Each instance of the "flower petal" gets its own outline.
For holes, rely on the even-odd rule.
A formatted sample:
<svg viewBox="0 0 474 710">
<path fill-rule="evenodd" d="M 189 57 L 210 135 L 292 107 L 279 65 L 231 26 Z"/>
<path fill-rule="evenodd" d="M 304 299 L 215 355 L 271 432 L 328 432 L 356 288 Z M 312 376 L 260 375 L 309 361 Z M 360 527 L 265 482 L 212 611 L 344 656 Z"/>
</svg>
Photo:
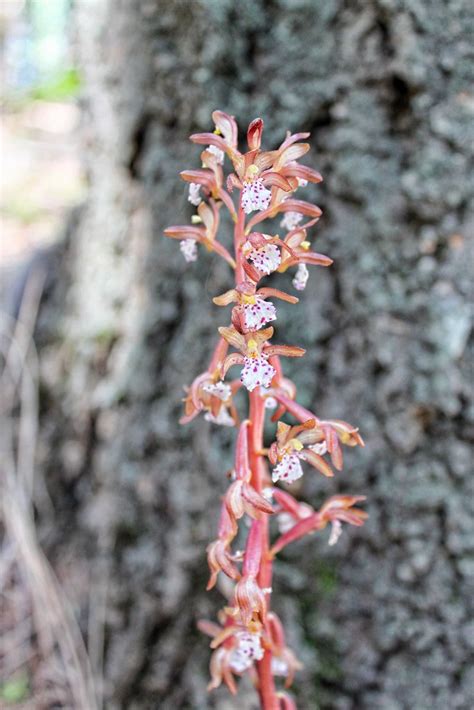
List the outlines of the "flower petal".
<svg viewBox="0 0 474 710">
<path fill-rule="evenodd" d="M 265 348 L 265 356 L 270 357 L 276 355 L 290 357 L 301 357 L 305 355 L 306 350 L 302 348 L 295 346 L 277 345 L 273 345 Z"/>
<path fill-rule="evenodd" d="M 314 514 L 307 517 L 300 521 L 287 532 L 278 538 L 270 551 L 271 558 L 273 557 L 284 547 L 290 543 L 296 541 L 302 537 L 326 526 L 326 522 L 319 513 L 315 512 Z"/>
<path fill-rule="evenodd" d="M 249 258 L 258 270 L 267 275 L 278 269 L 281 262 L 281 256 L 279 248 L 274 244 L 267 244 L 258 249 L 254 249 L 249 255 Z"/>
<path fill-rule="evenodd" d="M 305 449 L 300 452 L 299 456 L 310 464 L 326 477 L 333 477 L 334 473 L 328 463 L 320 456 L 313 451 L 309 449 Z"/>
<path fill-rule="evenodd" d="M 248 391 L 252 392 L 257 386 L 269 387 L 273 378 L 277 371 L 269 364 L 266 357 L 261 356 L 252 358 L 248 357 L 244 357 L 244 366 L 242 370 L 240 379 Z"/>
<path fill-rule="evenodd" d="M 329 266 L 334 262 L 331 258 L 321 254 L 314 252 L 298 252 L 298 259 L 299 263 L 314 265 L 325 266 Z"/>
<path fill-rule="evenodd" d="M 226 153 L 233 152 L 231 148 L 222 137 L 214 133 L 200 133 L 196 134 L 192 134 L 189 139 L 194 143 L 204 145 L 213 145 Z"/>
<path fill-rule="evenodd" d="M 256 511 L 260 511 L 270 515 L 274 513 L 274 509 L 266 499 L 261 495 L 249 484 L 244 484 L 242 488 L 242 496 L 246 502 L 250 504 Z"/>
<path fill-rule="evenodd" d="M 255 150 L 260 148 L 264 124 L 263 120 L 260 118 L 255 118 L 249 125 L 247 133 L 247 138 L 248 146 L 250 150 Z"/>
<path fill-rule="evenodd" d="M 219 296 L 213 298 L 213 303 L 219 306 L 226 306 L 233 302 L 237 301 L 238 293 L 235 289 L 232 289 L 227 291 Z"/>
<path fill-rule="evenodd" d="M 212 114 L 212 118 L 217 128 L 221 133 L 226 141 L 232 148 L 237 148 L 238 130 L 237 124 L 233 116 L 231 116 L 224 112 L 216 109 Z"/>
<path fill-rule="evenodd" d="M 254 303 L 242 304 L 244 324 L 246 329 L 252 331 L 261 328 L 269 322 L 276 320 L 277 316 L 275 306 L 270 302 L 265 301 L 263 298 L 256 297 Z"/>
<path fill-rule="evenodd" d="M 317 183 L 321 182 L 323 179 L 319 172 L 309 167 L 301 165 L 295 163 L 294 165 L 290 164 L 285 166 L 282 171 L 282 174 L 288 177 L 296 177 L 310 182 Z"/>
<path fill-rule="evenodd" d="M 270 203 L 271 197 L 271 192 L 264 186 L 264 182 L 262 178 L 258 178 L 251 180 L 244 180 L 243 185 L 243 189 L 241 195 L 241 205 L 246 215 L 255 210 L 260 211 L 266 210 Z"/>
<path fill-rule="evenodd" d="M 277 159 L 274 164 L 274 169 L 279 171 L 282 168 L 289 163 L 297 160 L 309 151 L 310 147 L 309 143 L 301 143 L 289 145 L 282 150 L 279 154 Z"/>
<path fill-rule="evenodd" d="M 300 461 L 299 456 L 295 454 L 285 454 L 277 466 L 273 469 L 272 476 L 272 481 L 275 482 L 282 480 L 287 483 L 292 483 L 302 477 L 304 473 Z"/>
<path fill-rule="evenodd" d="M 226 357 L 223 362 L 221 366 L 221 371 L 220 373 L 222 378 L 224 378 L 230 368 L 235 365 L 243 365 L 245 360 L 244 356 L 238 353 L 232 353 Z"/>
<path fill-rule="evenodd" d="M 232 346 L 239 350 L 245 350 L 246 346 L 246 342 L 244 336 L 238 332 L 235 328 L 231 327 L 219 327 L 218 331 L 223 338 Z"/>
<path fill-rule="evenodd" d="M 292 185 L 280 174 L 276 172 L 267 172 L 262 177 L 264 185 L 275 186 L 287 192 L 292 191 Z"/>
<path fill-rule="evenodd" d="M 292 304 L 295 304 L 299 302 L 298 298 L 282 291 L 271 287 L 263 287 L 256 292 L 260 295 L 265 298 L 270 297 L 274 297 Z"/>
<path fill-rule="evenodd" d="M 204 240 L 204 231 L 202 228 L 185 225 L 174 226 L 174 225 L 164 230 L 165 236 L 176 239 L 181 240 L 189 238 L 201 242 Z"/>
</svg>

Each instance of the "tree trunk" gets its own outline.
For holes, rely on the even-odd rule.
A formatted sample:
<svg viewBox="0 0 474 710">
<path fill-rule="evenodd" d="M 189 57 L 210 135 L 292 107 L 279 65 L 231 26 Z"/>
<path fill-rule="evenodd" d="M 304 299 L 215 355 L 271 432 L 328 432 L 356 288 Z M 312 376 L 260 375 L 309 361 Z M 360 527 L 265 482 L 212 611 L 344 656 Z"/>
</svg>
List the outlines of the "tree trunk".
<svg viewBox="0 0 474 710">
<path fill-rule="evenodd" d="M 77 2 L 78 46 L 84 81 L 84 153 L 90 184 L 89 195 L 63 259 L 56 287 L 40 321 L 43 400 L 41 464 L 56 507 L 55 532 L 48 540 L 49 555 L 82 616 L 88 616 L 92 664 L 101 666 L 103 611 L 105 607 L 104 702 L 108 709 L 256 707 L 256 694 L 243 683 L 243 696 L 233 701 L 222 688 L 207 696 L 208 641 L 195 630 L 198 617 L 212 618 L 222 601 L 218 592 L 206 594 L 205 545 L 215 536 L 219 496 L 225 491 L 231 458 L 231 435 L 200 420 L 179 428 L 182 388 L 207 365 L 216 328 L 227 316 L 210 302 L 232 282 L 227 267 L 207 253 L 187 268 L 175 243 L 161 236 L 166 225 L 188 221 L 191 210 L 177 172 L 199 165 L 199 150 L 186 140 L 190 132 L 210 129 L 210 112 L 217 107 L 235 115 L 243 129 L 256 115 L 265 118 L 265 145 L 273 148 L 287 129 L 311 131 L 314 149 L 307 161 L 326 177 L 316 199 L 325 213 L 317 227 L 318 249 L 336 259 L 333 268 L 315 270 L 299 305 L 281 310 L 280 339 L 308 348 L 306 359 L 286 366 L 300 387 L 304 403 L 325 418 L 343 418 L 360 426 L 367 448 L 347 453 L 345 472 L 329 484 L 307 474 L 300 495 L 316 504 L 337 491 L 367 494 L 370 519 L 364 531 L 346 531 L 336 548 L 328 549 L 326 536 L 296 545 L 276 566 L 274 597 L 293 646 L 306 666 L 294 682 L 299 708 L 459 710 L 472 707 L 474 677 L 472 673 L 473 527 L 469 448 L 468 361 L 463 359 L 469 334 L 468 277 L 469 120 L 473 101 L 468 91 L 470 3 L 315 0 L 161 0 L 118 0 L 113 3 Z"/>
</svg>

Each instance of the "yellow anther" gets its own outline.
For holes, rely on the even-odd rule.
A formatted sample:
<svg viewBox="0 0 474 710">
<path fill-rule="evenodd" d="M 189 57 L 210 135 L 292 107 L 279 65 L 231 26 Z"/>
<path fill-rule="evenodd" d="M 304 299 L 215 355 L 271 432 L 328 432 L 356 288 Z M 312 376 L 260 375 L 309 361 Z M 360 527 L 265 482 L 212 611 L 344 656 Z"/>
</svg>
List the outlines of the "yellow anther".
<svg viewBox="0 0 474 710">
<path fill-rule="evenodd" d="M 302 443 L 298 440 L 298 439 L 294 438 L 288 442 L 288 445 L 292 447 L 293 450 L 300 451 L 304 448 Z"/>
<path fill-rule="evenodd" d="M 253 164 L 251 164 L 247 169 L 246 173 L 246 177 L 253 178 L 259 173 L 259 169 L 257 165 Z"/>
<path fill-rule="evenodd" d="M 250 339 L 247 344 L 247 353 L 248 357 L 255 358 L 253 357 L 258 357 L 258 346 L 257 342 L 253 339 Z"/>
<path fill-rule="evenodd" d="M 202 218 L 198 215 L 194 214 L 196 215 L 192 215 L 191 220 L 192 224 L 198 224 L 202 223 Z"/>
<path fill-rule="evenodd" d="M 241 297 L 241 302 L 243 303 L 252 305 L 256 303 L 256 299 L 255 296 L 242 294 Z"/>
<path fill-rule="evenodd" d="M 306 251 L 308 251 L 310 248 L 310 242 L 308 241 L 303 241 L 300 246 L 302 246 L 300 247 Z"/>
<path fill-rule="evenodd" d="M 262 629 L 262 624 L 258 621 L 252 619 L 248 624 L 248 628 L 251 633 L 260 633 Z"/>
<path fill-rule="evenodd" d="M 217 135 L 221 135 L 221 132 L 219 128 L 217 127 L 216 127 L 213 133 Z"/>
</svg>

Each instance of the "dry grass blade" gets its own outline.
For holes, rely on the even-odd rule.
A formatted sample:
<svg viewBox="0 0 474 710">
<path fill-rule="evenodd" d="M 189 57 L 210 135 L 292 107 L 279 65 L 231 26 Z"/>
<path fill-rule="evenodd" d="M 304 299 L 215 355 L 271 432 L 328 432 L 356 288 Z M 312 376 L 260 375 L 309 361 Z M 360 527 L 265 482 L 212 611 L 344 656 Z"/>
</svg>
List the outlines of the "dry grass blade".
<svg viewBox="0 0 474 710">
<path fill-rule="evenodd" d="M 69 603 L 48 562 L 38 541 L 32 509 L 35 469 L 34 465 L 38 422 L 38 367 L 32 337 L 44 280 L 44 274 L 36 273 L 28 282 L 18 322 L 14 323 L 4 318 L 0 342 L 3 370 L 0 376 L 2 391 L 0 452 L 2 464 L 0 481 L 1 511 L 4 530 L 4 541 L 0 555 L 0 570 L 2 578 L 2 625 L 3 639 L 0 661 L 4 675 L 16 673 L 20 667 L 35 677 L 34 697 L 22 697 L 23 707 L 47 708 L 55 705 L 76 710 L 96 710 L 100 707 L 89 659 L 80 630 Z"/>
</svg>

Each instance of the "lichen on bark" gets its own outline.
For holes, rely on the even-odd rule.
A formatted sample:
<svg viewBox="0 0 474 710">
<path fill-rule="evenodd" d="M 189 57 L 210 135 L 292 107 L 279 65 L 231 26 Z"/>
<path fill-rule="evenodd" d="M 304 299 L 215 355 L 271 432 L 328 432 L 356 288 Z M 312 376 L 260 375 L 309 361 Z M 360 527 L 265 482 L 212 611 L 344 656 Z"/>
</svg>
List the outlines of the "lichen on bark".
<svg viewBox="0 0 474 710">
<path fill-rule="evenodd" d="M 469 441 L 472 434 L 467 348 L 470 327 L 468 274 L 472 148 L 467 139 L 473 110 L 467 33 L 474 20 L 467 0 L 450 3 L 394 0 L 316 3 L 311 0 L 173 1 L 162 3 L 135 0 L 94 8 L 78 2 L 77 31 L 85 85 L 83 132 L 90 191 L 58 276 L 58 283 L 40 322 L 43 388 L 47 395 L 42 427 L 43 468 L 57 509 L 57 531 L 48 541 L 53 560 L 104 561 L 108 576 L 105 667 L 107 708 L 252 707 L 252 690 L 235 704 L 222 693 L 206 695 L 208 650 L 194 628 L 197 617 L 210 615 L 218 603 L 204 596 L 207 573 L 203 551 L 212 536 L 215 490 L 224 491 L 230 440 L 224 431 L 211 447 L 207 422 L 178 428 L 181 385 L 206 363 L 212 334 L 221 316 L 208 300 L 229 287 L 227 269 L 211 257 L 189 270 L 160 232 L 190 208 L 174 177 L 189 161 L 188 133 L 208 129 L 210 112 L 218 106 L 246 121 L 259 114 L 265 118 L 268 145 L 276 144 L 287 128 L 311 130 L 317 166 L 326 177 L 318 196 L 324 212 L 317 242 L 335 257 L 335 266 L 312 277 L 299 313 L 282 310 L 287 339 L 309 349 L 303 391 L 319 412 L 359 422 L 368 447 L 353 456 L 341 486 L 368 494 L 370 519 L 365 531 L 345 536 L 332 552 L 320 541 L 301 543 L 276 566 L 282 617 L 298 630 L 288 643 L 301 649 L 305 668 L 298 683 L 301 708 L 468 709 L 473 694 L 472 655 L 473 515 Z M 305 483 L 308 497 L 321 494 L 317 480 Z"/>
</svg>

